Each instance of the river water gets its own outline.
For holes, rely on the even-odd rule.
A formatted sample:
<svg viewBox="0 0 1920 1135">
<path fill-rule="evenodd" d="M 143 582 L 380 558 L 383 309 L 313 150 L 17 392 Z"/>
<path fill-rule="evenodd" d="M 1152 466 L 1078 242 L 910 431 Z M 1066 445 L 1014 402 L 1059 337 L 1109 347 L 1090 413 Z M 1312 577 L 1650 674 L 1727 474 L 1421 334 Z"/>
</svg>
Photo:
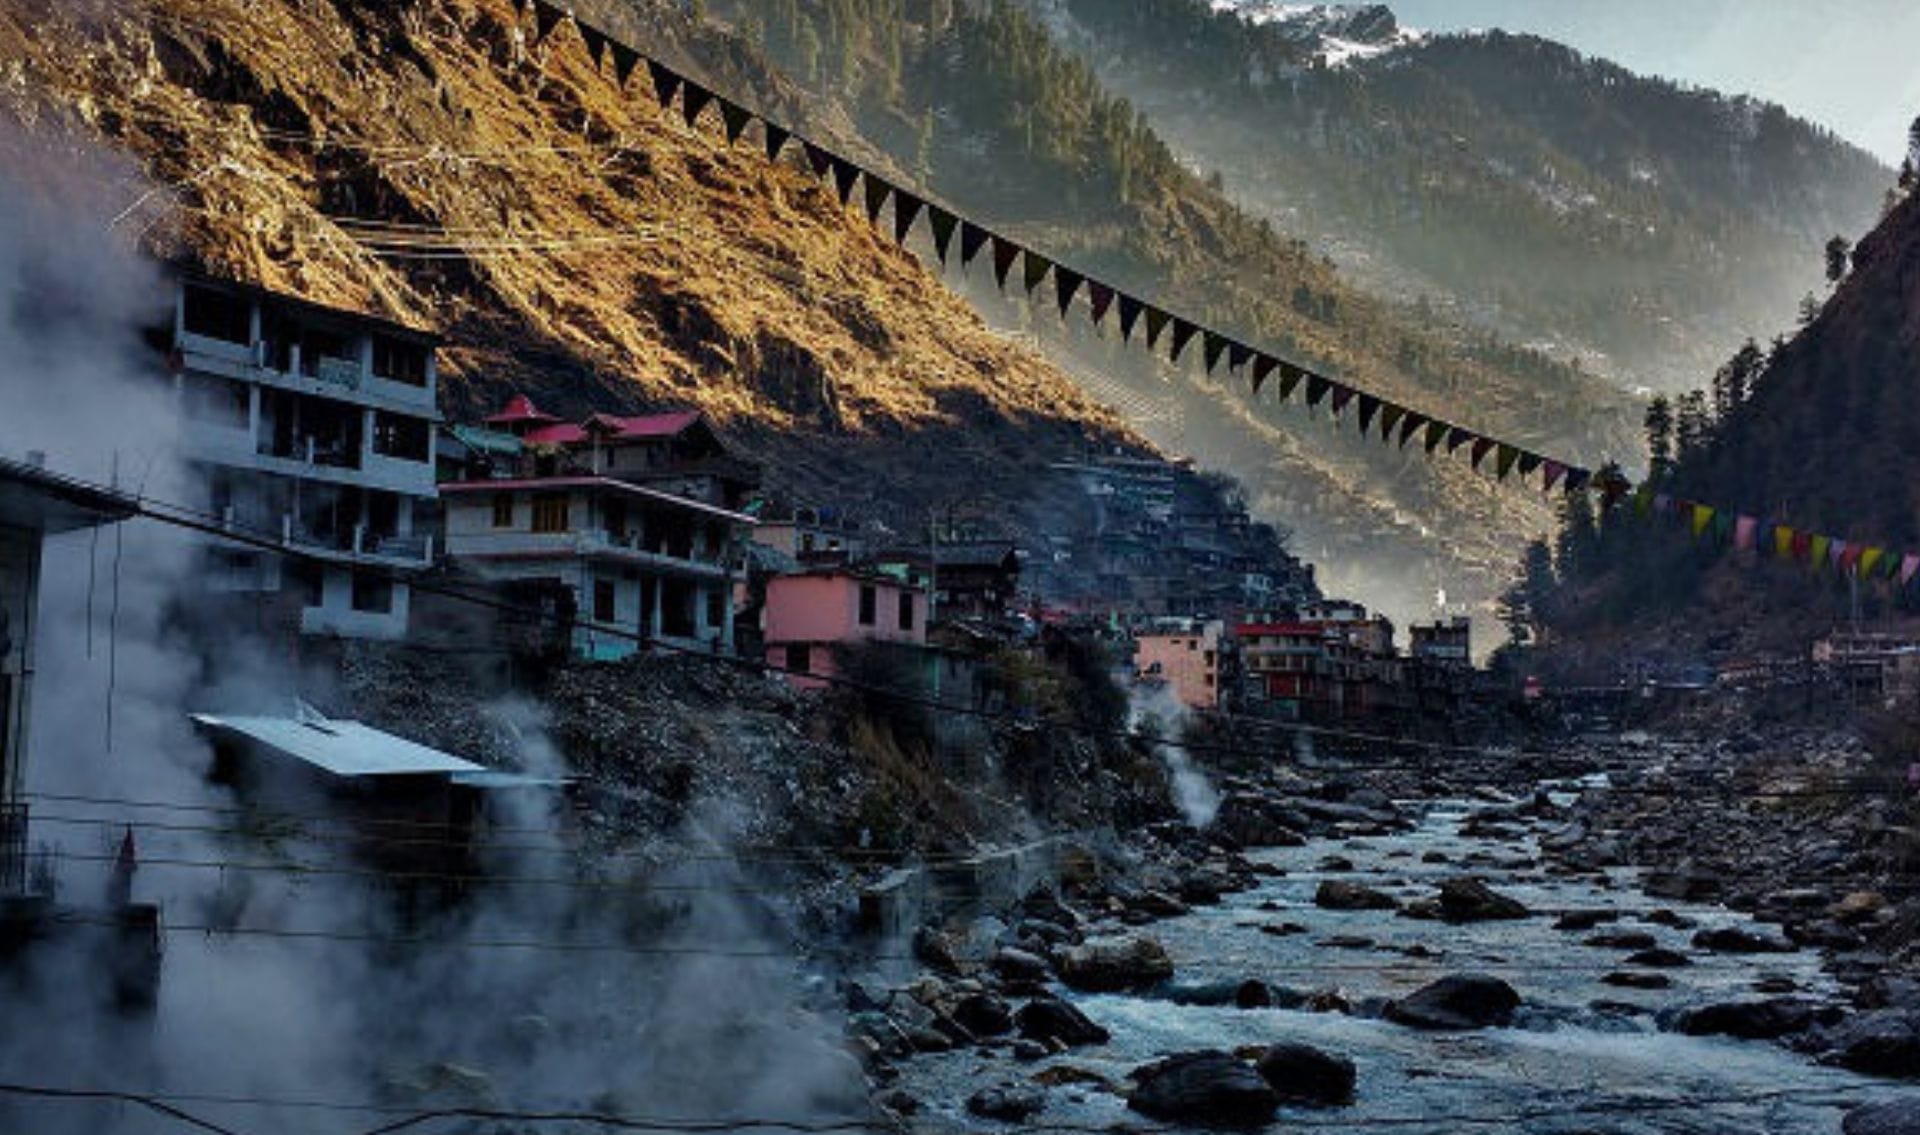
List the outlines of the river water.
<svg viewBox="0 0 1920 1135">
<path fill-rule="evenodd" d="M 1399 835 L 1311 841 L 1306 847 L 1256 852 L 1249 857 L 1287 872 L 1213 906 L 1147 927 L 1176 960 L 1175 988 L 1254 979 L 1301 992 L 1336 990 L 1350 1003 L 1402 995 L 1448 973 L 1483 972 L 1506 979 L 1526 1000 L 1512 1027 L 1461 1033 L 1427 1033 L 1358 1014 L 1191 1004 L 1177 995 L 1065 995 L 1113 1034 L 1112 1043 L 1029 1064 L 974 1049 L 918 1057 L 904 1064 L 901 1087 L 921 1101 L 920 1126 L 980 1130 L 1000 1126 L 966 1114 L 966 1097 L 989 1084 L 1024 1081 L 1048 1069 L 1089 1072 L 1125 1090 L 1127 1072 L 1171 1052 L 1302 1042 L 1351 1058 L 1359 1068 L 1355 1103 L 1339 1109 L 1284 1108 L 1275 1129 L 1382 1130 L 1420 1135 L 1491 1129 L 1547 1133 L 1833 1135 L 1848 1105 L 1900 1095 L 1901 1087 L 1822 1067 L 1771 1042 L 1689 1037 L 1659 1030 L 1654 1014 L 1676 1007 L 1759 995 L 1756 981 L 1789 981 L 1806 996 L 1835 993 L 1814 952 L 1739 957 L 1706 953 L 1689 944 L 1695 931 L 1648 922 L 1642 916 L 1663 907 L 1705 928 L 1749 923 L 1745 917 L 1716 907 L 1658 901 L 1641 894 L 1630 871 L 1571 878 L 1542 870 L 1535 826 L 1524 826 L 1510 839 L 1462 838 L 1459 827 L 1475 804 L 1429 803 L 1416 830 Z M 1406 900 L 1432 896 L 1440 879 L 1469 872 L 1542 914 L 1525 920 L 1449 925 L 1381 912 L 1320 910 L 1311 900 L 1322 878 L 1349 878 Z M 1693 962 L 1667 971 L 1672 988 L 1642 991 L 1604 984 L 1602 976 L 1622 969 L 1629 950 L 1582 945 L 1593 932 L 1644 931 Z M 1158 1126 L 1125 1107 L 1123 1094 L 1076 1082 L 1052 1088 L 1032 1125 Z M 1553 929 L 1555 913 L 1574 909 L 1620 911 L 1619 922 L 1582 933 Z M 1305 931 L 1277 937 L 1259 927 L 1295 923 Z M 1323 862 L 1331 855 L 1350 860 L 1351 869 Z"/>
</svg>

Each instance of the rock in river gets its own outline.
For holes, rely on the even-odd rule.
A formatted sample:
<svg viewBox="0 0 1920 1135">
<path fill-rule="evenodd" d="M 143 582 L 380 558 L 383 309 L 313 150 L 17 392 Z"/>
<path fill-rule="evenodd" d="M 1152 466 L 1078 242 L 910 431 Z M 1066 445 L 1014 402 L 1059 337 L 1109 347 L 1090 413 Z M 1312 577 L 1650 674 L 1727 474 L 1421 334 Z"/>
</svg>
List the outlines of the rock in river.
<svg viewBox="0 0 1920 1135">
<path fill-rule="evenodd" d="M 1385 1006 L 1384 1015 L 1388 1020 L 1415 1028 L 1438 1030 L 1467 1030 L 1508 1024 L 1521 1001 L 1517 992 L 1505 982 L 1487 975 L 1464 974 L 1445 977 Z"/>
<path fill-rule="evenodd" d="M 1368 887 L 1339 880 L 1325 880 L 1319 884 L 1314 897 L 1315 904 L 1322 908 L 1336 910 L 1389 910 L 1399 908 L 1399 902 L 1390 896 Z"/>
<path fill-rule="evenodd" d="M 1137 936 L 1091 939 L 1064 952 L 1059 959 L 1060 979 L 1073 988 L 1095 992 L 1114 992 L 1149 987 L 1170 978 L 1174 971 L 1173 963 L 1160 943 L 1152 937 Z"/>
<path fill-rule="evenodd" d="M 1094 1022 L 1076 1007 L 1062 999 L 1047 997 L 1033 1000 L 1021 1008 L 1014 1016 L 1022 1037 L 1043 1042 L 1056 1042 L 1068 1046 L 1105 1044 L 1110 1038 L 1109 1031 Z"/>
<path fill-rule="evenodd" d="M 1128 1099 L 1128 1107 L 1158 1120 L 1214 1126 L 1261 1126 L 1273 1120 L 1280 1098 L 1252 1066 L 1224 1051 L 1206 1050 L 1176 1055 L 1138 1069 L 1131 1075 L 1138 1085 Z"/>
<path fill-rule="evenodd" d="M 1920 1010 L 1882 1010 L 1852 1017 L 1831 1030 L 1824 1039 L 1832 1048 L 1825 1061 L 1867 1074 L 1920 1080 Z"/>
<path fill-rule="evenodd" d="M 1525 905 L 1511 898 L 1497 893 L 1476 877 L 1464 877 L 1443 881 L 1437 901 L 1441 918 L 1448 923 L 1457 923 L 1528 918 L 1531 913 Z"/>
<path fill-rule="evenodd" d="M 1722 953 L 1792 953 L 1797 947 L 1784 939 L 1741 927 L 1728 927 L 1700 931 L 1691 939 L 1695 947 Z"/>
<path fill-rule="evenodd" d="M 1357 1075 L 1353 1061 L 1304 1044 L 1284 1043 L 1269 1047 L 1255 1065 L 1259 1074 L 1283 1101 L 1321 1105 L 1338 1105 L 1352 1101 Z"/>
<path fill-rule="evenodd" d="M 1043 1109 L 1045 1104 L 1044 1094 L 1039 1089 L 1017 1084 L 1002 1084 L 978 1091 L 967 1100 L 967 1109 L 971 1114 L 985 1118 L 1017 1123 L 1026 1120 Z"/>
<path fill-rule="evenodd" d="M 1670 1017 L 1672 1030 L 1691 1036 L 1723 1035 L 1746 1039 L 1773 1039 L 1805 1032 L 1819 1024 L 1830 1023 L 1838 1017 L 1838 1011 L 1821 1003 L 1802 998 L 1781 997 L 1758 1000 L 1722 1002 L 1680 1011 Z"/>
</svg>

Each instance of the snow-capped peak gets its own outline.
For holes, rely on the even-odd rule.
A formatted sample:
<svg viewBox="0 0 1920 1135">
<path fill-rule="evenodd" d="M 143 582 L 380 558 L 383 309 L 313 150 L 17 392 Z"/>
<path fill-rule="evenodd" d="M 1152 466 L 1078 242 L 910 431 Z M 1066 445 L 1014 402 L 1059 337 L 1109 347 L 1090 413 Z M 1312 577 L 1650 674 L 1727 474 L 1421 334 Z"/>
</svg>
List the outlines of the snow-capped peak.
<svg viewBox="0 0 1920 1135">
<path fill-rule="evenodd" d="M 1339 66 L 1361 59 L 1372 58 L 1427 38 L 1425 32 L 1401 27 L 1387 5 L 1354 5 L 1288 2 L 1284 0 L 1211 0 L 1214 12 L 1232 12 L 1251 23 L 1275 27 L 1321 56 L 1329 66 Z"/>
</svg>

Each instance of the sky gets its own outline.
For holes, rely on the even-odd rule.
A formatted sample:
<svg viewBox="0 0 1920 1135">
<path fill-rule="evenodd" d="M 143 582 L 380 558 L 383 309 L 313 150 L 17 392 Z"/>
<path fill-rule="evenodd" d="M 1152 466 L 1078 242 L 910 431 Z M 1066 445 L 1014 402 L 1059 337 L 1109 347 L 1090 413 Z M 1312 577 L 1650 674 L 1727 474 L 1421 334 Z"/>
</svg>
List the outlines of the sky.
<svg viewBox="0 0 1920 1135">
<path fill-rule="evenodd" d="M 1893 165 L 1905 154 L 1907 127 L 1920 112 L 1920 3 L 1915 0 L 1388 0 L 1405 26 L 1439 31 L 1495 27 L 1540 35 L 1642 72 L 1780 102 L 1791 112 L 1827 127 Z"/>
</svg>

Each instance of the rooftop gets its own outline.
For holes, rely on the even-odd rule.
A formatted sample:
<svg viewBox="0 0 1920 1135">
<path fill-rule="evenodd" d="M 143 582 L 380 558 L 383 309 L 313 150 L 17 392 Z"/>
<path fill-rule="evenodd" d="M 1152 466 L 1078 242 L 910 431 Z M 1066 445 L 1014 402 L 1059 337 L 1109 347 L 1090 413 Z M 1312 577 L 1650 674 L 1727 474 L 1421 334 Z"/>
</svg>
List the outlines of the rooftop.
<svg viewBox="0 0 1920 1135">
<path fill-rule="evenodd" d="M 240 738 L 263 748 L 303 762 L 335 776 L 348 778 L 394 776 L 477 774 L 488 772 L 486 767 L 363 725 L 357 721 L 329 719 L 302 705 L 292 717 L 190 715 L 195 724 L 214 734 Z"/>
<path fill-rule="evenodd" d="M 126 520 L 136 514 L 139 506 L 132 498 L 47 471 L 40 466 L 0 458 L 0 524 L 54 534 Z"/>
</svg>

